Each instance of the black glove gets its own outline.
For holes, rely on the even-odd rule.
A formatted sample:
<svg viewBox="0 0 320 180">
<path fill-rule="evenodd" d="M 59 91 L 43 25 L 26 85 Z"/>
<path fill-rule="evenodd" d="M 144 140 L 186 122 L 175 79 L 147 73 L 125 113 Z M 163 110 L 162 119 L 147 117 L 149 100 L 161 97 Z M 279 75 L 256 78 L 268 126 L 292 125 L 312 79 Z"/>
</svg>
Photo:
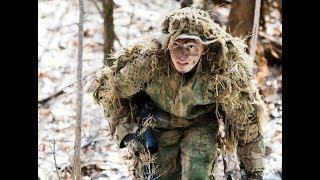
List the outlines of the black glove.
<svg viewBox="0 0 320 180">
<path fill-rule="evenodd" d="M 122 140 L 121 145 L 122 143 L 125 148 L 129 142 L 135 138 L 135 135 L 131 134 L 127 134 Z"/>
<path fill-rule="evenodd" d="M 139 155 L 139 151 L 140 153 L 144 148 L 143 144 L 141 143 L 139 138 L 135 137 L 137 136 L 133 134 L 130 134 L 126 135 L 123 139 L 121 144 L 123 144 L 123 147 L 127 147 L 131 149 L 137 157 Z"/>
</svg>

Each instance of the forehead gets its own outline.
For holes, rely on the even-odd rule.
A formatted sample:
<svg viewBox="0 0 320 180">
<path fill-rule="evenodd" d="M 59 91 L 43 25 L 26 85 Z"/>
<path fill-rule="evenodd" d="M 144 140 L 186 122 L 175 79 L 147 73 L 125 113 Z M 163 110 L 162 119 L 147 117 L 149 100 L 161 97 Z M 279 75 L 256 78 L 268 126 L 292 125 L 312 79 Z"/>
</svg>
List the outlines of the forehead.
<svg viewBox="0 0 320 180">
<path fill-rule="evenodd" d="M 198 45 L 202 44 L 199 40 L 191 39 L 178 39 L 174 41 L 177 42 L 181 44 L 192 43 L 198 44 Z"/>
</svg>

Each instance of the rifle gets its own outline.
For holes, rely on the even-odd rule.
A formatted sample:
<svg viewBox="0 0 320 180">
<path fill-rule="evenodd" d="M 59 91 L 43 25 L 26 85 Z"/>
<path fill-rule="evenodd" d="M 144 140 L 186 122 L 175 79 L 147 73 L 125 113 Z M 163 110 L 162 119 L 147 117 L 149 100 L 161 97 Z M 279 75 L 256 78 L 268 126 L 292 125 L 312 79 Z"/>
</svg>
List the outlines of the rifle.
<svg viewBox="0 0 320 180">
<path fill-rule="evenodd" d="M 158 150 L 159 149 L 158 144 L 152 129 L 151 127 L 147 127 L 143 134 L 142 143 L 147 151 L 150 152 L 151 155 L 155 154 Z M 138 116 L 143 120 L 144 120 L 148 119 L 151 115 L 152 112 L 155 107 L 151 100 L 146 100 L 142 106 L 142 107 L 139 108 L 138 112 Z M 143 174 L 143 178 L 146 179 L 150 180 L 154 180 L 156 179 L 156 175 L 153 173 L 152 172 L 153 167 L 154 169 L 154 165 L 155 164 L 151 163 L 148 165 L 144 165 L 142 166 Z"/>
</svg>

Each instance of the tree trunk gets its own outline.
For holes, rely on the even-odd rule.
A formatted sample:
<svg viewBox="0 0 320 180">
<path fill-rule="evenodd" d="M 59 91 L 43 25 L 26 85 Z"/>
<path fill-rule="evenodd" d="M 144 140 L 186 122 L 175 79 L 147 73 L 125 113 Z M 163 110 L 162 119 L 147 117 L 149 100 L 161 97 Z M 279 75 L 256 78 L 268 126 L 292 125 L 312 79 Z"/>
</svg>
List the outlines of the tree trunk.
<svg viewBox="0 0 320 180">
<path fill-rule="evenodd" d="M 84 5 L 83 0 L 79 0 L 79 30 L 78 35 L 79 41 L 78 54 L 77 75 L 77 91 L 76 112 L 76 118 L 75 139 L 74 153 L 73 166 L 73 179 L 77 180 L 81 180 L 81 160 L 80 156 L 81 144 L 81 131 L 82 111 L 83 94 L 82 87 L 82 70 L 83 50 L 83 33 L 84 11 Z"/>
<path fill-rule="evenodd" d="M 253 58 L 251 59 L 255 59 L 256 49 L 258 39 L 259 29 L 259 20 L 260 14 L 261 0 L 254 0 L 256 1 L 255 3 L 254 16 L 253 27 L 251 39 L 250 44 L 250 56 Z"/>
<path fill-rule="evenodd" d="M 112 61 L 111 63 L 108 59 L 107 61 L 108 56 L 112 51 L 114 47 L 113 47 L 115 36 L 113 20 L 113 7 L 114 5 L 113 0 L 103 0 L 103 4 L 104 20 L 104 64 L 110 66 L 112 65 Z"/>
<path fill-rule="evenodd" d="M 231 8 L 228 21 L 227 30 L 230 30 L 230 33 L 234 36 L 242 36 L 242 37 L 246 36 L 252 32 L 254 15 L 255 0 L 233 0 L 231 4 Z"/>
</svg>

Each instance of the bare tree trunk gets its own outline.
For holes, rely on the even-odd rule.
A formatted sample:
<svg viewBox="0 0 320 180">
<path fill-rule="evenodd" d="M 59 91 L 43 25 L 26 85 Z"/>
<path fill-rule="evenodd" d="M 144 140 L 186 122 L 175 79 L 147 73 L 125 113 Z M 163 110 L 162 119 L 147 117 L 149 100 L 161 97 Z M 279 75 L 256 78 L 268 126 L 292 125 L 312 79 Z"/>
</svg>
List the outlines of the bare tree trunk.
<svg viewBox="0 0 320 180">
<path fill-rule="evenodd" d="M 229 16 L 227 28 L 233 36 L 242 36 L 242 37 L 246 36 L 252 32 L 254 15 L 255 0 L 233 0 L 231 4 L 231 10 Z"/>
<path fill-rule="evenodd" d="M 259 26 L 260 10 L 261 4 L 261 0 L 256 0 L 255 4 L 254 17 L 253 28 L 252 33 L 252 37 L 250 43 L 250 56 L 253 58 L 251 59 L 255 59 L 256 49 L 258 37 Z"/>
<path fill-rule="evenodd" d="M 78 55 L 77 76 L 77 91 L 76 112 L 76 118 L 75 139 L 74 155 L 73 164 L 73 179 L 77 180 L 81 180 L 81 161 L 80 157 L 81 143 L 81 131 L 82 111 L 83 94 L 82 87 L 82 70 L 83 50 L 83 33 L 84 11 L 84 5 L 83 0 L 79 0 L 79 30 L 78 35 L 79 40 Z"/>
<path fill-rule="evenodd" d="M 114 5 L 113 0 L 103 0 L 104 21 L 104 43 L 104 64 L 109 66 L 113 63 L 107 60 L 108 54 L 112 52 L 115 38 L 114 26 L 113 21 L 113 7 Z"/>
</svg>

